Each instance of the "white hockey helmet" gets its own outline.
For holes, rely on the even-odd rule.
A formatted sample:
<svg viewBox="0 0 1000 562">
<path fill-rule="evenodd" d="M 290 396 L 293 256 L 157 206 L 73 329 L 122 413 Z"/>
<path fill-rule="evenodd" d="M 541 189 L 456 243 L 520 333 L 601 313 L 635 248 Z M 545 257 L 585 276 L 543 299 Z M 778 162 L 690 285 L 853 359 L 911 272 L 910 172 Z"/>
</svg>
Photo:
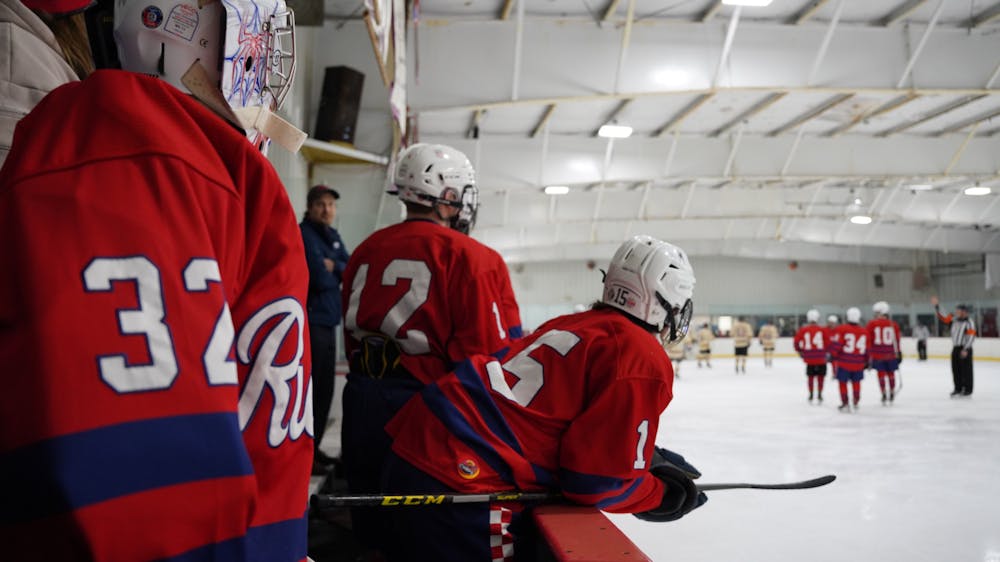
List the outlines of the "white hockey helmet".
<svg viewBox="0 0 1000 562">
<path fill-rule="evenodd" d="M 814 309 L 807 310 L 806 317 L 808 322 L 813 323 L 818 322 L 820 318 L 820 314 L 818 310 Z"/>
<path fill-rule="evenodd" d="M 475 224 L 479 203 L 474 168 L 465 154 L 449 146 L 419 143 L 406 148 L 399 158 L 394 175 L 395 192 L 402 201 L 433 208 L 438 203 L 461 209 L 459 214 L 451 219 L 451 228 L 467 234 Z M 454 194 L 453 198 L 446 197 L 450 191 Z"/>
<path fill-rule="evenodd" d="M 856 307 L 852 307 L 846 310 L 846 318 L 847 322 L 858 324 L 861 320 L 861 312 L 859 308 Z"/>
<path fill-rule="evenodd" d="M 619 309 L 639 320 L 656 328 L 665 346 L 681 340 L 687 335 L 693 309 L 692 297 L 695 280 L 693 270 L 685 253 L 681 248 L 645 235 L 640 235 L 627 240 L 619 247 L 611 261 L 604 280 L 603 303 Z"/>
<path fill-rule="evenodd" d="M 877 301 L 873 306 L 873 312 L 877 314 L 884 315 L 888 315 L 890 310 L 889 304 L 885 301 Z"/>
<path fill-rule="evenodd" d="M 114 0 L 114 37 L 122 69 L 159 77 L 184 92 L 193 93 L 181 80 L 196 61 L 204 69 L 205 87 L 218 90 L 233 110 L 251 107 L 263 107 L 271 111 L 278 110 L 291 86 L 295 67 L 294 38 L 294 17 L 283 0 Z M 247 134 L 253 144 L 266 144 L 256 131 L 252 130 Z"/>
<path fill-rule="evenodd" d="M 839 317 L 836 315 L 830 314 L 827 318 L 827 323 L 830 324 L 835 324 L 839 323 Z"/>
</svg>

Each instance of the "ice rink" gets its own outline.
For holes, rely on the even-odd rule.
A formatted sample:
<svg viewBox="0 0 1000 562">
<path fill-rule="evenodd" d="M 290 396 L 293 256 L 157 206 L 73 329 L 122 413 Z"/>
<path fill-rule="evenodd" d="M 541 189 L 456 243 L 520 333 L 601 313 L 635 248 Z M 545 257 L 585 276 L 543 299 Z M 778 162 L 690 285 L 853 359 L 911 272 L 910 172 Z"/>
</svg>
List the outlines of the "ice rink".
<svg viewBox="0 0 1000 562">
<path fill-rule="evenodd" d="M 712 369 L 697 369 L 693 360 L 684 361 L 673 401 L 661 420 L 657 443 L 681 453 L 701 470 L 704 483 L 739 482 L 778 483 L 835 474 L 838 480 L 824 488 L 791 491 L 735 490 L 710 492 L 708 503 L 678 522 L 661 524 L 643 522 L 629 515 L 609 516 L 648 555 L 656 561 L 715 562 L 811 561 L 1000 562 L 1000 362 L 975 362 L 975 394 L 969 399 L 949 399 L 952 386 L 949 361 L 933 358 L 923 363 L 908 359 L 901 365 L 903 387 L 893 406 L 881 406 L 877 380 L 870 370 L 863 383 L 858 413 L 838 413 L 839 395 L 836 382 L 826 378 L 823 404 L 808 403 L 803 363 L 795 358 L 776 358 L 772 368 L 764 368 L 762 358 L 750 357 L 746 375 L 735 375 L 733 359 L 715 359 Z"/>
</svg>

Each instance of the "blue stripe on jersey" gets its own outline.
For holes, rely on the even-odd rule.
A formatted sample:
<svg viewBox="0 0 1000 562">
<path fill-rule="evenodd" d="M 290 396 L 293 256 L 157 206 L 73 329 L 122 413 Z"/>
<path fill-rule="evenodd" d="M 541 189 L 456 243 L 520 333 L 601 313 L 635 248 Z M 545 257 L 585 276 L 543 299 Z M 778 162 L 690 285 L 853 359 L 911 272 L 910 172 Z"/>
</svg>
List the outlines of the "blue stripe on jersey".
<svg viewBox="0 0 1000 562">
<path fill-rule="evenodd" d="M 14 523 L 64 512 L 125 495 L 188 482 L 253 474 L 253 469 L 244 447 L 236 413 L 215 413 L 171 417 L 130 422 L 48 439 L 0 455 L 0 481 L 9 484 L 0 488 L 0 523 Z"/>
<path fill-rule="evenodd" d="M 564 468 L 559 471 L 560 477 L 561 487 L 570 493 L 582 495 L 592 495 L 603 494 L 615 491 L 621 489 L 625 482 L 624 480 L 617 478 L 589 474 L 577 472 Z"/>
<path fill-rule="evenodd" d="M 433 384 L 426 387 L 422 393 L 422 397 L 429 410 L 458 438 L 467 445 L 493 469 L 506 482 L 515 484 L 512 470 L 490 443 L 475 431 L 460 411 L 450 402 L 437 385 Z"/>
<path fill-rule="evenodd" d="M 636 479 L 630 486 L 619 495 L 607 498 L 597 503 L 596 506 L 600 509 L 606 509 L 611 506 L 621 502 L 628 498 L 635 490 L 639 485 L 642 479 Z"/>
<path fill-rule="evenodd" d="M 288 520 L 268 525 L 250 528 L 245 536 L 197 548 L 177 556 L 164 559 L 160 562 L 297 562 L 307 556 L 307 516 L 298 519 Z"/>
<path fill-rule="evenodd" d="M 523 337 L 523 331 L 522 326 L 518 325 L 519 326 L 513 326 L 508 329 L 508 334 L 510 338 L 515 339 L 519 339 Z"/>
<path fill-rule="evenodd" d="M 518 441 L 503 415 L 497 407 L 485 385 L 477 369 L 472 365 L 470 361 L 466 360 L 455 369 L 455 374 L 464 389 L 475 405 L 478 412 L 492 433 L 498 437 L 509 447 L 519 454 L 524 456 Z"/>
<path fill-rule="evenodd" d="M 534 464 L 531 464 L 535 477 L 535 481 L 541 486 L 549 488 L 554 488 L 558 487 L 558 482 L 556 479 L 554 474 L 549 470 Z"/>
</svg>

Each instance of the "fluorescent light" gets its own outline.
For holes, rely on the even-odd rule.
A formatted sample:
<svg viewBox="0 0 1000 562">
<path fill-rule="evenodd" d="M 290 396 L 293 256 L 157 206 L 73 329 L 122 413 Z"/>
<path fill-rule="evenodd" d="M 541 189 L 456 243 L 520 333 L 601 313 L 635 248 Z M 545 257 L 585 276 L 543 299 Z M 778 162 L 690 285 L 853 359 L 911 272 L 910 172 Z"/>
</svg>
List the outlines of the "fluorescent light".
<svg viewBox="0 0 1000 562">
<path fill-rule="evenodd" d="M 929 184 L 914 184 L 907 187 L 913 191 L 927 191 L 933 189 L 933 185 Z"/>
<path fill-rule="evenodd" d="M 631 136 L 633 130 L 631 126 L 606 124 L 601 126 L 598 132 L 598 136 L 606 138 L 627 138 Z"/>
<path fill-rule="evenodd" d="M 854 224 L 865 225 L 872 223 L 872 217 L 865 215 L 855 215 L 850 218 L 850 222 Z"/>
<path fill-rule="evenodd" d="M 987 195 L 991 193 L 991 188 L 987 186 L 971 186 L 973 187 L 968 187 L 964 190 L 964 194 L 972 196 L 978 196 Z"/>
<path fill-rule="evenodd" d="M 563 195 L 568 194 L 570 190 L 568 186 L 558 185 L 552 185 L 545 187 L 544 192 L 548 195 Z"/>
<path fill-rule="evenodd" d="M 723 5 L 740 6 L 764 7 L 771 4 L 772 0 L 722 0 Z"/>
</svg>

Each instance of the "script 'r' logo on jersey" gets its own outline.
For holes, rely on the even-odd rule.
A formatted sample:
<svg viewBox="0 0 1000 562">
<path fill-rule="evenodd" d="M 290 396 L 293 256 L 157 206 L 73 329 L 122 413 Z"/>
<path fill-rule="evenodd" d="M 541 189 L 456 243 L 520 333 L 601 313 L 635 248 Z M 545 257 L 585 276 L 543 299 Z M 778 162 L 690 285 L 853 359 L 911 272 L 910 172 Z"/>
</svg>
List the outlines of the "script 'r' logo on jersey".
<svg viewBox="0 0 1000 562">
<path fill-rule="evenodd" d="M 268 427 L 268 444 L 273 447 L 279 446 L 288 438 L 294 441 L 304 432 L 313 433 L 312 399 L 312 384 L 305 385 L 305 378 L 301 361 L 303 353 L 303 329 L 305 317 L 301 303 L 289 296 L 263 306 L 243 324 L 236 341 L 236 351 L 239 362 L 251 368 L 239 400 L 239 415 L 240 429 L 245 431 L 261 404 L 265 388 L 269 388 L 274 399 Z"/>
<path fill-rule="evenodd" d="M 142 12 L 141 16 L 143 25 L 148 28 L 153 29 L 159 27 L 163 20 L 163 13 L 157 6 L 147 6 Z"/>
<path fill-rule="evenodd" d="M 476 462 L 471 459 L 465 459 L 457 465 L 459 475 L 463 478 L 470 480 L 476 478 L 480 474 L 480 470 Z"/>
</svg>

